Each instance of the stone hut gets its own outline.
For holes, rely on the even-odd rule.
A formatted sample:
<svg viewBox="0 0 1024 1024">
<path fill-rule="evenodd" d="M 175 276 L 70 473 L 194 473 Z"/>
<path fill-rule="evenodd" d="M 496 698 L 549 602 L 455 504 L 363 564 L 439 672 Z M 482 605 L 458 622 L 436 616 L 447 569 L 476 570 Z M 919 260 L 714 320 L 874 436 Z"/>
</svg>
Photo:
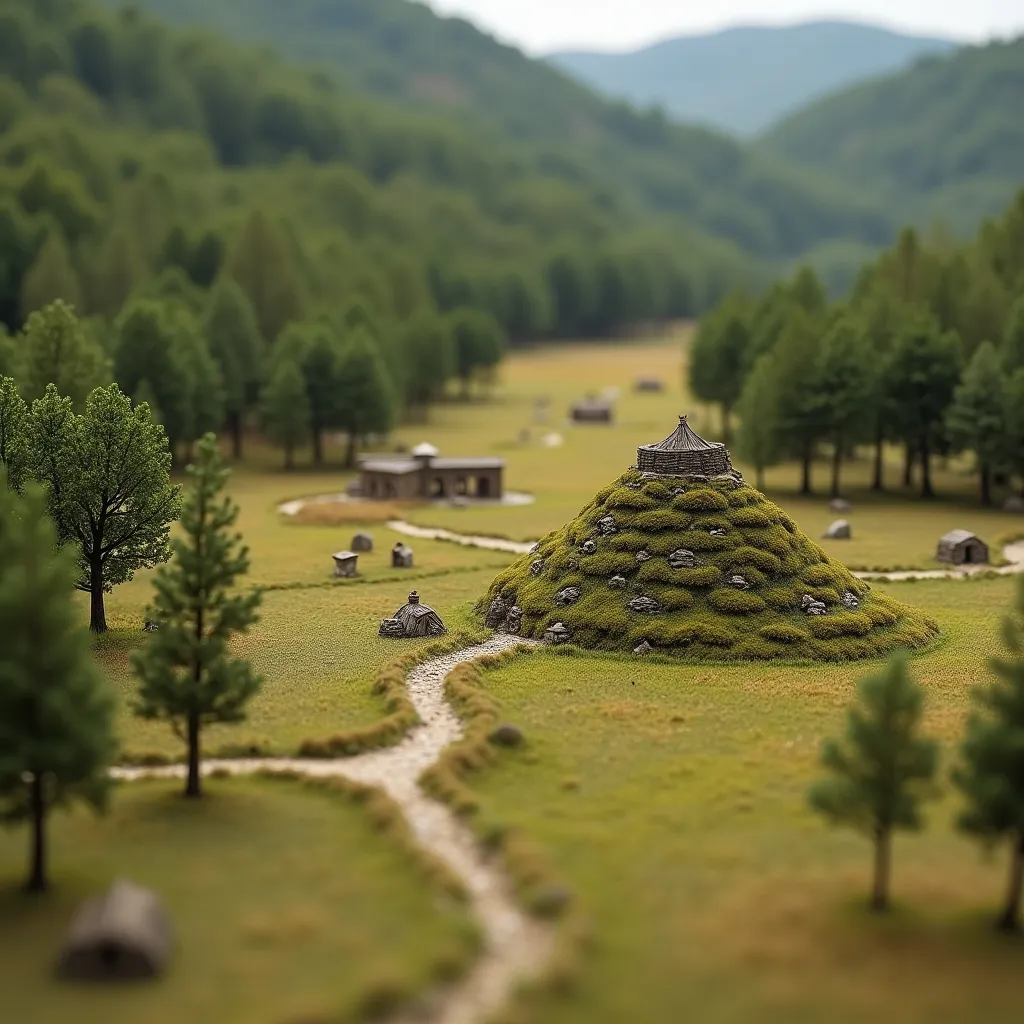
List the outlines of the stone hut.
<svg viewBox="0 0 1024 1024">
<path fill-rule="evenodd" d="M 985 564 L 989 563 L 989 547 L 975 533 L 962 529 L 958 529 L 949 532 L 939 540 L 936 557 L 938 561 L 954 565 Z"/>
<path fill-rule="evenodd" d="M 373 538 L 370 533 L 360 532 L 354 535 L 351 544 L 351 551 L 359 553 L 368 553 L 373 551 Z"/>
<path fill-rule="evenodd" d="M 417 592 L 413 591 L 409 596 L 408 603 L 396 611 L 392 617 L 381 621 L 379 632 L 381 637 L 398 638 L 432 637 L 444 635 L 447 631 L 440 617 L 433 609 L 421 603 Z"/>
<path fill-rule="evenodd" d="M 358 554 L 351 551 L 336 552 L 333 556 L 335 566 L 334 577 L 345 578 L 351 578 L 357 575 Z"/>
<path fill-rule="evenodd" d="M 420 444 L 404 457 L 365 457 L 360 462 L 360 488 L 363 497 L 371 499 L 426 500 L 459 497 L 481 500 L 501 500 L 503 493 L 504 459 L 489 457 L 441 457 L 437 448 L 429 444 Z"/>
<path fill-rule="evenodd" d="M 60 956 L 59 972 L 64 978 L 86 980 L 123 980 L 155 977 L 163 971 L 169 959 L 172 941 L 170 924 L 157 896 L 152 892 L 127 881 L 117 881 L 105 893 L 86 901 L 75 916 Z"/>
<path fill-rule="evenodd" d="M 705 441 L 689 427 L 686 416 L 680 416 L 678 425 L 671 435 L 660 442 L 643 446 L 638 449 L 637 467 L 641 472 L 669 476 L 701 476 L 708 477 L 723 476 L 734 472 L 728 452 L 723 443 Z"/>
<path fill-rule="evenodd" d="M 574 403 L 570 409 L 570 418 L 575 423 L 600 423 L 609 424 L 613 422 L 613 402 L 606 398 L 589 397 Z"/>
<path fill-rule="evenodd" d="M 402 542 L 398 542 L 393 548 L 391 553 L 392 557 L 392 568 L 413 568 L 413 550 Z"/>
</svg>

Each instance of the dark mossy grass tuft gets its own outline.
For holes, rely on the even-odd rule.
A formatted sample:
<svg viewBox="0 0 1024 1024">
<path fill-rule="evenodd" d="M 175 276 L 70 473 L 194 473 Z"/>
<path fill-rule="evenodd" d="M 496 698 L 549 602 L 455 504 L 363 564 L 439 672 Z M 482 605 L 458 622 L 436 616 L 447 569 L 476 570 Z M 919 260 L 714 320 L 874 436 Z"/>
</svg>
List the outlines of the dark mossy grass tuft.
<svg viewBox="0 0 1024 1024">
<path fill-rule="evenodd" d="M 699 482 L 687 478 L 648 480 L 633 469 L 599 494 L 572 522 L 541 540 L 536 552 L 513 563 L 493 581 L 483 608 L 498 594 L 512 595 L 524 612 L 522 633 L 539 640 L 547 628 L 560 620 L 570 630 L 572 646 L 596 650 L 628 652 L 645 640 L 660 653 L 700 660 L 797 660 L 844 661 L 880 656 L 897 649 L 923 647 L 938 635 L 938 626 L 926 616 L 871 589 L 799 531 L 787 514 L 753 487 L 728 479 Z M 570 608 L 558 608 L 554 595 L 569 585 L 581 589 L 580 599 Z M 805 594 L 826 606 L 826 614 L 812 617 L 800 608 Z M 657 612 L 632 610 L 629 603 L 639 596 L 658 602 Z M 612 576 L 626 578 L 626 587 L 611 585 Z M 607 533 L 608 517 L 614 518 L 614 532 Z M 539 572 L 530 565 L 543 558 Z"/>
</svg>

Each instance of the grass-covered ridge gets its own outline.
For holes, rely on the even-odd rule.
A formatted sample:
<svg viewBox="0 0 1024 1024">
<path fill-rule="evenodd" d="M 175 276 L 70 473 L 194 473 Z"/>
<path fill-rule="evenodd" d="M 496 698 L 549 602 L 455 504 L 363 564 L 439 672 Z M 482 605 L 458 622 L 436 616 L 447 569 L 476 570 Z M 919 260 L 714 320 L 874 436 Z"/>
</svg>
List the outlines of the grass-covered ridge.
<svg viewBox="0 0 1024 1024">
<path fill-rule="evenodd" d="M 752 487 L 726 479 L 704 483 L 668 478 L 649 479 L 632 469 L 602 491 L 566 526 L 540 540 L 535 552 L 519 559 L 496 577 L 479 609 L 485 613 L 497 596 L 522 608 L 522 635 L 539 639 L 550 626 L 561 621 L 570 632 L 569 642 L 582 648 L 630 652 L 646 641 L 656 652 L 711 660 L 734 659 L 843 661 L 877 656 L 896 648 L 923 646 L 939 634 L 932 619 L 876 592 L 804 535 L 790 516 Z M 825 604 L 825 614 L 810 615 L 801 607 L 808 599 Z"/>
</svg>

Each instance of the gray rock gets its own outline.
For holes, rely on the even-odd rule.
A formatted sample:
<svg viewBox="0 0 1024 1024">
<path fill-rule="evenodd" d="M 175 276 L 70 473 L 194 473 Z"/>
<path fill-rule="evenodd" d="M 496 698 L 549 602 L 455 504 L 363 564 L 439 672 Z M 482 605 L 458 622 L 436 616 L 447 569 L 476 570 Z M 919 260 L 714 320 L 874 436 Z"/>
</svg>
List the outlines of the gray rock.
<svg viewBox="0 0 1024 1024">
<path fill-rule="evenodd" d="M 570 586 L 563 589 L 556 594 L 555 598 L 555 602 L 558 607 L 567 607 L 577 602 L 581 596 L 581 592 L 579 588 L 574 586 Z"/>
<path fill-rule="evenodd" d="M 586 555 L 591 555 L 597 553 L 597 544 L 592 540 L 586 540 L 581 548 L 582 553 Z"/>
<path fill-rule="evenodd" d="M 713 528 L 708 531 L 711 536 L 720 537 L 726 536 L 728 534 L 728 530 L 725 528 Z"/>
<path fill-rule="evenodd" d="M 638 596 L 630 601 L 627 606 L 631 610 L 639 613 L 652 614 L 659 612 L 661 609 L 659 602 L 654 599 L 647 596 Z"/>
<path fill-rule="evenodd" d="M 490 733 L 489 738 L 490 742 L 496 745 L 507 747 L 516 747 L 522 744 L 525 739 L 523 732 L 514 725 L 506 723 L 499 726 Z"/>
<path fill-rule="evenodd" d="M 620 575 L 614 575 L 609 581 L 609 587 L 613 589 L 625 589 L 627 585 L 627 581 L 626 578 Z"/>
<path fill-rule="evenodd" d="M 852 539 L 852 531 L 850 523 L 846 520 L 841 519 L 833 522 L 824 534 L 824 539 Z"/>
<path fill-rule="evenodd" d="M 671 492 L 672 496 L 677 496 L 686 493 L 686 488 L 683 486 L 678 486 L 673 488 Z"/>
<path fill-rule="evenodd" d="M 360 532 L 354 535 L 351 544 L 351 551 L 358 553 L 363 553 L 372 552 L 374 544 L 372 535 L 365 532 Z"/>
<path fill-rule="evenodd" d="M 506 619 L 508 614 L 508 606 L 500 595 L 495 597 L 491 603 L 485 618 L 485 627 L 496 630 L 502 626 Z"/>
<path fill-rule="evenodd" d="M 687 549 L 678 549 L 671 554 L 668 558 L 669 565 L 674 569 L 687 568 L 695 568 L 698 564 L 698 560 L 694 552 Z"/>
<path fill-rule="evenodd" d="M 650 560 L 652 556 L 646 550 L 642 550 L 636 553 L 636 561 L 641 564 L 646 562 Z"/>
<path fill-rule="evenodd" d="M 505 621 L 503 631 L 510 635 L 516 636 L 521 635 L 522 628 L 523 610 L 519 607 L 514 605 L 509 611 Z"/>
<path fill-rule="evenodd" d="M 801 601 L 801 609 L 806 613 L 810 615 L 823 615 L 827 613 L 826 605 L 809 594 L 803 594 Z"/>
<path fill-rule="evenodd" d="M 575 571 L 579 569 L 580 565 L 578 559 L 574 558 L 569 558 L 566 563 L 566 567 L 571 571 Z"/>
<path fill-rule="evenodd" d="M 396 639 L 401 639 L 405 638 L 405 629 L 403 623 L 396 619 L 395 618 L 381 620 L 378 635 L 383 638 Z"/>
<path fill-rule="evenodd" d="M 857 595 L 847 589 L 842 596 L 842 603 L 845 608 L 849 610 L 857 610 L 860 605 L 860 600 Z"/>
<path fill-rule="evenodd" d="M 841 498 L 834 498 L 829 503 L 829 509 L 834 512 L 842 513 L 851 511 L 852 507 L 851 503 L 845 499 Z"/>
<path fill-rule="evenodd" d="M 560 621 L 545 629 L 544 638 L 545 642 L 553 644 L 561 644 L 567 642 L 571 635 L 568 629 Z"/>
<path fill-rule="evenodd" d="M 539 576 L 543 571 L 546 563 L 545 559 L 536 559 L 531 563 L 530 570 L 532 576 Z"/>
<path fill-rule="evenodd" d="M 529 552 L 531 554 L 535 554 L 539 549 L 541 543 L 537 542 L 530 547 Z"/>
<path fill-rule="evenodd" d="M 729 577 L 726 581 L 727 585 L 740 590 L 746 590 L 750 589 L 750 583 L 741 575 L 737 574 Z"/>
<path fill-rule="evenodd" d="M 648 655 L 654 652 L 654 649 L 648 641 L 644 640 L 638 646 L 633 649 L 633 654 L 640 656 Z"/>
<path fill-rule="evenodd" d="M 614 517 L 611 514 L 600 519 L 597 524 L 600 531 L 603 536 L 610 536 L 616 534 L 618 530 Z"/>
</svg>

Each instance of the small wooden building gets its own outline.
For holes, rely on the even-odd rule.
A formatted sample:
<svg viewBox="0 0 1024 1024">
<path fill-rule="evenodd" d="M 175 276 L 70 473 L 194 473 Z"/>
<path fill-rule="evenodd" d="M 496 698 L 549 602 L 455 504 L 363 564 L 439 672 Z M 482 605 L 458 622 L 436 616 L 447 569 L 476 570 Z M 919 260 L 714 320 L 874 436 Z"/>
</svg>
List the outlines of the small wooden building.
<svg viewBox="0 0 1024 1024">
<path fill-rule="evenodd" d="M 940 539 L 936 556 L 938 561 L 954 565 L 985 564 L 989 563 L 989 548 L 975 533 L 962 529 L 958 529 L 949 532 Z"/>
<path fill-rule="evenodd" d="M 363 497 L 373 500 L 442 500 L 457 497 L 473 500 L 500 500 L 503 495 L 503 475 L 505 460 L 491 457 L 441 457 L 435 446 L 423 444 L 414 448 L 408 457 L 368 457 L 361 460 L 360 490 Z"/>
<path fill-rule="evenodd" d="M 589 397 L 572 404 L 570 411 L 571 420 L 575 423 L 597 423 L 610 424 L 613 420 L 613 403 L 605 398 Z"/>
<path fill-rule="evenodd" d="M 104 893 L 85 902 L 74 918 L 60 958 L 59 973 L 66 978 L 86 980 L 123 980 L 155 977 L 164 970 L 170 955 L 172 938 L 169 922 L 156 894 L 127 881 L 117 881 Z"/>
<path fill-rule="evenodd" d="M 357 573 L 358 555 L 351 551 L 336 552 L 333 556 L 336 577 L 347 578 L 355 577 Z"/>
</svg>

